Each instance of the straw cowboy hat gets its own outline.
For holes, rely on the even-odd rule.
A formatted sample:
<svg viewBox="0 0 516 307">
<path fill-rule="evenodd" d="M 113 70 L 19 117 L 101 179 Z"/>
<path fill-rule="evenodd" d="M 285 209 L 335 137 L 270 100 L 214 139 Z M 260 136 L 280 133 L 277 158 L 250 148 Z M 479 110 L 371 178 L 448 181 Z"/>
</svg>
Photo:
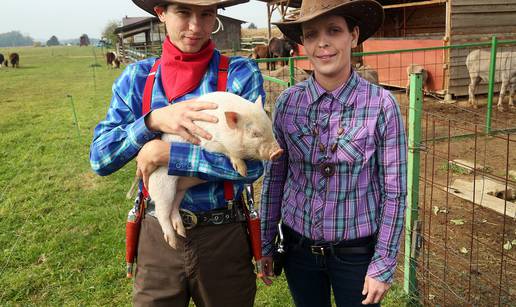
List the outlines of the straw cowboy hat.
<svg viewBox="0 0 516 307">
<path fill-rule="evenodd" d="M 301 24 L 314 19 L 320 16 L 327 15 L 337 15 L 342 16 L 348 19 L 352 19 L 356 21 L 359 28 L 359 34 L 358 45 L 375 33 L 383 23 L 384 17 L 384 11 L 382 5 L 373 0 L 303 0 L 298 18 L 292 21 L 277 22 L 272 24 L 277 25 L 281 32 L 287 37 L 302 45 L 301 39 L 302 33 Z"/>
<path fill-rule="evenodd" d="M 242 3 L 248 2 L 250 0 L 167 0 L 132 0 L 136 5 L 151 14 L 155 16 L 154 7 L 165 4 L 170 3 L 183 4 L 187 5 L 206 6 L 210 6 L 215 5 L 219 8 L 227 7 Z"/>
</svg>

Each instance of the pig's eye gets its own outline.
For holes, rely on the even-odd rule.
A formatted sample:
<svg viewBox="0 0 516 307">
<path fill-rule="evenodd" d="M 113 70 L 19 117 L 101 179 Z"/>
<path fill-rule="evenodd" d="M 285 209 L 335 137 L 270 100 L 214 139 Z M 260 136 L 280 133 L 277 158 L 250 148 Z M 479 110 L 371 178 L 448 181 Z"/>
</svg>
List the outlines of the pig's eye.
<svg viewBox="0 0 516 307">
<path fill-rule="evenodd" d="M 262 133 L 259 131 L 252 131 L 251 136 L 251 137 L 256 138 L 258 138 L 262 136 Z"/>
</svg>

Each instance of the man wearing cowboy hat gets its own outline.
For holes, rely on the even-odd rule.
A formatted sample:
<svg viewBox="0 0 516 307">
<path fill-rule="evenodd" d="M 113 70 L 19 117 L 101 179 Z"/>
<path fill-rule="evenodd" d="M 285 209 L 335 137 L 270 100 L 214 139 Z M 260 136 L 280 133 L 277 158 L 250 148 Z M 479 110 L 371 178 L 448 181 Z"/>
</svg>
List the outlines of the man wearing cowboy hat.
<svg viewBox="0 0 516 307">
<path fill-rule="evenodd" d="M 248 178 L 241 178 L 225 156 L 204 151 L 189 143 L 165 143 L 158 138 L 161 133 L 177 134 L 193 144 L 199 144 L 199 137 L 210 138 L 209 134 L 193 122 L 218 120 L 199 111 L 217 107 L 211 103 L 195 101 L 196 97 L 208 92 L 226 90 L 254 102 L 260 94 L 264 98 L 263 81 L 257 64 L 243 57 L 224 58 L 215 48 L 210 36 L 215 28 L 217 9 L 245 2 L 249 0 L 132 0 L 136 5 L 159 18 L 165 25 L 167 32 L 161 59 L 147 59 L 129 65 L 114 84 L 111 104 L 106 117 L 95 129 L 90 155 L 91 167 L 101 175 L 107 175 L 119 169 L 136 156 L 138 171 L 146 183 L 150 174 L 159 166 L 168 166 L 170 175 L 199 177 L 207 181 L 188 190 L 180 207 L 198 216 L 209 217 L 187 232 L 187 238 L 179 238 L 177 249 L 173 249 L 164 241 L 163 234 L 154 214 L 152 202 L 148 201 L 139 236 L 138 257 L 132 302 L 137 306 L 188 306 L 191 297 L 197 306 L 253 306 L 256 289 L 255 279 L 246 230 L 241 215 L 234 213 L 236 205 L 228 207 L 224 182 L 231 181 L 236 200 L 240 198 L 244 182 L 251 182 L 260 177 L 263 171 L 261 162 L 248 162 Z M 150 100 L 150 112 L 142 112 L 142 102 Z M 210 217 L 221 212 L 229 212 L 221 221 Z"/>
<path fill-rule="evenodd" d="M 363 304 L 379 304 L 392 282 L 404 219 L 406 191 L 406 145 L 404 128 L 398 105 L 390 92 L 363 79 L 351 68 L 351 50 L 376 32 L 383 22 L 384 14 L 382 6 L 373 0 L 304 0 L 297 20 L 275 23 L 285 36 L 303 45 L 306 53 L 314 68 L 311 78 L 284 91 L 277 100 L 274 121 L 275 138 L 286 153 L 278 160 L 267 164 L 261 199 L 263 268 L 266 276 L 273 276 L 273 241 L 278 231 L 277 225 L 280 220 L 286 252 L 283 259 L 285 274 L 296 306 L 331 306 L 330 294 L 332 289 L 337 306 L 359 306 Z M 269 285 L 272 281 L 264 276 L 264 282 Z"/>
</svg>

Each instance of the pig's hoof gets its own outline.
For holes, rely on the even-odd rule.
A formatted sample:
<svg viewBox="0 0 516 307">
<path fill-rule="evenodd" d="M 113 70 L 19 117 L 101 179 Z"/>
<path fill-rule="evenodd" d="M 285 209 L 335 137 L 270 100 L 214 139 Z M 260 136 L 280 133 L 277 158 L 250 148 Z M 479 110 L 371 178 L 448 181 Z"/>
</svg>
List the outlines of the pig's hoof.
<svg viewBox="0 0 516 307">
<path fill-rule="evenodd" d="M 245 177 L 247 177 L 247 167 L 244 161 L 240 159 L 233 159 L 235 160 L 231 160 L 233 168 L 242 176 Z"/>
<path fill-rule="evenodd" d="M 177 249 L 177 239 L 174 233 L 165 233 L 164 235 L 164 239 L 173 249 Z"/>
<path fill-rule="evenodd" d="M 182 220 L 179 214 L 178 215 L 174 215 L 172 218 L 172 224 L 174 228 L 178 235 L 183 236 L 181 237 L 186 237 L 186 231 L 183 224 Z"/>
<path fill-rule="evenodd" d="M 496 108 L 498 108 L 498 111 L 503 112 L 504 111 L 504 107 L 500 105 Z"/>
</svg>

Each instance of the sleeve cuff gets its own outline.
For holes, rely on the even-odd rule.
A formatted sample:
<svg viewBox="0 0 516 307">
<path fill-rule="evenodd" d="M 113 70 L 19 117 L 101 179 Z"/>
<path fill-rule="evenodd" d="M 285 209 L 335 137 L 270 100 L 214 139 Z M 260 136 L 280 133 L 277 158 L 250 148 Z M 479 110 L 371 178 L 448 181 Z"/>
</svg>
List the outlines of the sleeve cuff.
<svg viewBox="0 0 516 307">
<path fill-rule="evenodd" d="M 391 284 L 393 280 L 397 262 L 396 259 L 384 258 L 375 254 L 368 268 L 367 275 L 378 280 L 382 282 Z"/>
<path fill-rule="evenodd" d="M 168 168 L 168 174 L 172 176 L 196 176 L 197 170 L 199 164 L 198 162 L 200 158 L 201 154 L 201 148 L 198 146 L 194 146 L 188 143 L 172 142 L 170 148 L 170 156 Z"/>
<path fill-rule="evenodd" d="M 134 145 L 140 148 L 146 143 L 160 135 L 160 133 L 151 131 L 145 124 L 145 117 L 141 117 L 136 120 L 128 131 L 128 137 Z"/>
</svg>

